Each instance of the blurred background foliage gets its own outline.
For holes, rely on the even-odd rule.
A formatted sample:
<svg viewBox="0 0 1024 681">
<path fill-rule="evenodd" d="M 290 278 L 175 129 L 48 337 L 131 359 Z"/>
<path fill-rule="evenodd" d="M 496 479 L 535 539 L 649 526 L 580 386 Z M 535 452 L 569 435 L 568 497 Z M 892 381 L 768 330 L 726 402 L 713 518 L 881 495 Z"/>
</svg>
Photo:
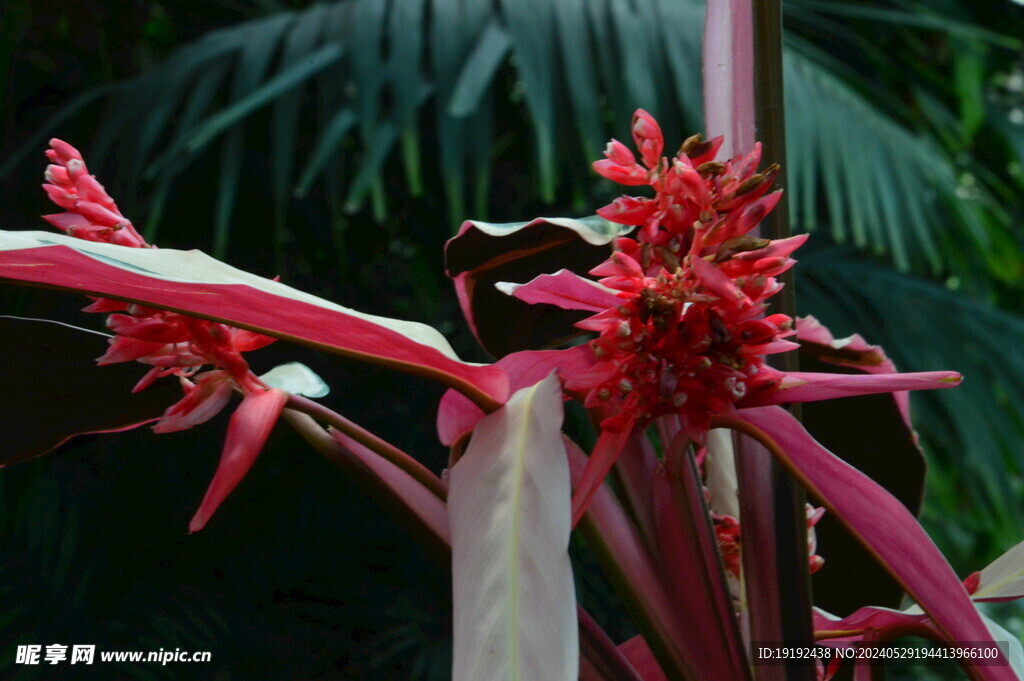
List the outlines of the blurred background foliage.
<svg viewBox="0 0 1024 681">
<path fill-rule="evenodd" d="M 461 321 L 452 290 L 442 279 L 442 245 L 464 217 L 496 221 L 589 214 L 618 191 L 589 172 L 609 136 L 628 137 L 629 115 L 639 105 L 661 120 L 670 145 L 701 129 L 700 44 L 702 5 L 694 0 L 346 0 L 331 3 L 267 0 L 42 3 L 8 0 L 0 6 L 0 214 L 5 229 L 41 229 L 37 215 L 52 211 L 39 188 L 46 138 L 56 135 L 79 147 L 126 214 L 162 247 L 198 247 L 241 266 L 367 311 L 424 321 L 447 333 L 463 357 L 484 360 Z M 1024 390 L 1024 222 L 1024 7 L 1009 0 L 876 0 L 869 2 L 785 1 L 789 195 L 795 230 L 815 232 L 797 270 L 799 312 L 819 316 L 839 337 L 856 331 L 885 348 L 903 370 L 956 369 L 967 375 L 963 388 L 914 399 L 930 467 L 923 520 L 962 575 L 982 566 L 1022 537 Z M 217 460 L 224 419 L 191 432 L 156 437 L 145 431 L 79 439 L 52 456 L 5 470 L 1 476 L 0 674 L 13 673 L 13 642 L 95 642 L 106 647 L 212 649 L 215 662 L 201 669 L 124 667 L 123 678 L 441 679 L 447 678 L 447 577 L 350 483 L 283 432 L 207 529 L 191 537 L 184 530 Z M 441 469 L 446 456 L 432 435 L 436 386 L 274 345 L 253 358 L 258 369 L 296 358 L 313 366 L 335 389 L 328 403 Z M 3 289 L 4 311 L 95 326 L 68 296 Z M 583 569 L 589 604 L 617 638 L 626 635 L 593 570 Z"/>
</svg>

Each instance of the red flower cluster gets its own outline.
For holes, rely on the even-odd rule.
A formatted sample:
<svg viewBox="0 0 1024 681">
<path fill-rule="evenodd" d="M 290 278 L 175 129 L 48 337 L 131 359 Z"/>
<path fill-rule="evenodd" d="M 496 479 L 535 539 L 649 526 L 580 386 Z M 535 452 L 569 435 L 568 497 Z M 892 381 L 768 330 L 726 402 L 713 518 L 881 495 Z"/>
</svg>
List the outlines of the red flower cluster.
<svg viewBox="0 0 1024 681">
<path fill-rule="evenodd" d="M 129 220 L 122 215 L 113 200 L 95 178 L 89 174 L 85 162 L 77 149 L 59 139 L 52 139 L 46 155 L 52 164 L 46 168 L 44 189 L 52 201 L 67 212 L 42 216 L 52 225 L 74 237 L 91 241 L 104 242 L 131 247 L 149 247 Z"/>
<path fill-rule="evenodd" d="M 739 579 L 741 572 L 741 524 L 735 517 L 725 514 L 712 514 L 713 526 L 717 543 L 723 562 L 723 567 L 728 574 Z M 825 564 L 825 559 L 817 553 L 817 542 L 814 528 L 826 512 L 824 507 L 815 508 L 809 503 L 805 505 L 808 546 L 808 558 L 809 572 L 813 574 L 820 570 Z"/>
<path fill-rule="evenodd" d="M 185 396 L 166 410 L 154 427 L 155 432 L 172 432 L 189 428 L 211 419 L 227 405 L 233 392 L 240 392 L 246 397 L 232 418 L 220 468 L 190 528 L 194 531 L 202 527 L 218 504 L 239 481 L 263 445 L 284 404 L 287 395 L 278 390 L 270 390 L 251 370 L 241 353 L 266 346 L 276 339 L 214 322 L 113 299 L 97 298 L 84 311 L 109 314 L 107 325 L 115 334 L 106 353 L 96 361 L 101 365 L 137 361 L 152 367 L 134 388 L 135 393 L 165 376 L 178 376 Z M 44 216 L 48 222 L 73 237 L 135 248 L 152 248 L 121 213 L 112 198 L 88 171 L 80 152 L 62 140 L 53 139 L 46 154 L 52 163 L 46 170 L 44 188 L 51 200 L 67 212 Z M 215 368 L 202 371 L 207 364 Z"/>
<path fill-rule="evenodd" d="M 594 167 L 603 176 L 631 186 L 648 185 L 654 197 L 622 197 L 598 211 L 605 219 L 636 229 L 634 238 L 618 238 L 610 258 L 589 273 L 601 278 L 596 283 L 566 270 L 538 276 L 526 283 L 499 283 L 499 289 L 529 304 L 547 304 L 593 314 L 576 325 L 599 335 L 586 346 L 558 351 L 515 353 L 501 360 L 515 381 L 539 375 L 538 366 L 557 369 L 567 393 L 601 416 L 600 433 L 573 498 L 573 521 L 578 520 L 632 433 L 644 431 L 654 420 L 671 436 L 679 427 L 695 443 L 702 443 L 715 417 L 743 418 L 748 409 L 858 395 L 953 387 L 962 379 L 956 372 L 889 373 L 843 374 L 776 370 L 766 364 L 766 356 L 799 347 L 788 338 L 796 333 L 793 319 L 783 314 L 766 315 L 769 299 L 783 287 L 776 279 L 796 263 L 790 256 L 807 238 L 806 234 L 771 241 L 748 234 L 777 204 L 782 193 L 771 191 L 778 169 L 775 165 L 758 172 L 761 148 L 723 162 L 713 160 L 722 142 L 690 137 L 671 160 L 662 156 L 664 144 L 660 127 L 645 111 L 635 112 L 632 129 L 640 159 L 615 139 Z M 482 414 L 453 408 L 453 399 L 439 418 L 447 440 Z"/>
<path fill-rule="evenodd" d="M 795 333 L 792 319 L 779 313 L 764 318 L 765 301 L 782 288 L 775 278 L 795 264 L 789 255 L 805 241 L 807 236 L 771 241 L 745 235 L 778 203 L 780 192 L 768 193 L 778 169 L 775 165 L 758 174 L 760 149 L 723 163 L 712 160 L 721 145 L 721 137 L 703 143 L 698 135 L 687 140 L 672 161 L 660 156 L 664 144 L 659 126 L 641 109 L 634 117 L 633 134 L 644 165 L 639 165 L 626 147 L 614 139 L 605 151 L 608 158 L 593 165 L 604 176 L 629 185 L 647 184 L 655 189 L 655 198 L 622 197 L 597 212 L 608 220 L 640 227 L 636 239 L 620 238 L 610 259 L 590 272 L 605 286 L 616 291 L 623 302 L 576 324 L 600 335 L 591 345 L 598 360 L 590 372 L 567 381 L 566 390 L 583 394 L 588 408 L 615 399 L 620 405 L 602 427 L 607 430 L 647 423 L 660 416 L 678 413 L 692 439 L 702 440 L 711 415 L 729 411 L 735 403 L 754 393 L 778 386 L 783 374 L 766 367 L 764 356 L 798 347 L 784 338 Z"/>
<path fill-rule="evenodd" d="M 641 241 L 665 247 L 677 257 L 682 252 L 695 252 L 749 232 L 773 209 L 781 197 L 781 192 L 768 193 L 780 168 L 775 164 L 761 172 L 756 172 L 762 156 L 759 142 L 750 153 L 724 162 L 714 161 L 723 141 L 722 136 L 703 142 L 698 134 L 688 138 L 672 160 L 661 156 L 665 145 L 661 129 L 651 116 L 641 109 L 634 114 L 632 131 L 643 165 L 637 163 L 633 154 L 620 141 L 612 140 L 605 150 L 606 159 L 593 163 L 594 170 L 607 178 L 624 185 L 648 185 L 655 190 L 655 198 L 624 196 L 596 212 L 606 219 L 621 224 L 641 226 L 639 237 Z"/>
</svg>

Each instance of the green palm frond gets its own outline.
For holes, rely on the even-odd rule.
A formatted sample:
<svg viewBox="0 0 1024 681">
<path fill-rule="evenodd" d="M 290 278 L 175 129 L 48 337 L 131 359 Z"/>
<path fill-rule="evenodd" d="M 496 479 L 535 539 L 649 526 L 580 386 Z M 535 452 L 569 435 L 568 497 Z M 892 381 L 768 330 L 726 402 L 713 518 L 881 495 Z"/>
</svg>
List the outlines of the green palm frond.
<svg viewBox="0 0 1024 681">
<path fill-rule="evenodd" d="M 1019 541 L 1019 529 L 1024 523 L 1024 512 L 1019 501 L 1024 490 L 1024 461 L 1019 446 L 1024 430 L 1024 352 L 1024 317 L 1003 311 L 946 287 L 895 272 L 884 265 L 840 247 L 812 248 L 800 261 L 797 289 L 800 314 L 815 314 L 839 336 L 859 331 L 870 342 L 879 343 L 902 371 L 957 370 L 966 376 L 962 385 L 954 389 L 915 394 L 917 425 L 924 441 L 934 455 L 930 460 L 936 468 L 928 482 L 938 484 L 924 504 L 932 514 L 948 514 L 944 521 L 933 524 L 963 556 L 977 554 L 979 566 L 985 564 L 984 555 L 1000 545 L 984 543 L 996 539 L 1003 545 Z M 989 528 L 990 536 L 979 536 L 978 528 Z M 951 518 L 956 518 L 951 529 L 942 527 Z"/>
<path fill-rule="evenodd" d="M 952 271 L 969 276 L 971 270 L 1004 260 L 1003 250 L 1009 239 L 1009 218 L 986 190 L 969 191 L 961 180 L 961 173 L 935 139 L 902 127 L 839 78 L 799 52 L 791 53 L 786 67 L 789 162 L 795 226 L 812 232 L 821 221 L 830 225 L 830 238 L 888 258 L 901 270 L 929 271 L 935 274 Z M 823 195 L 826 208 L 818 209 Z"/>
<path fill-rule="evenodd" d="M 118 196 L 146 195 L 149 232 L 155 231 L 168 202 L 182 199 L 175 186 L 184 173 L 204 164 L 219 164 L 211 242 L 216 255 L 226 253 L 251 145 L 265 146 L 276 250 L 286 249 L 289 210 L 313 196 L 322 196 L 339 211 L 356 213 L 369 201 L 378 220 L 393 206 L 424 191 L 424 179 L 440 175 L 451 222 L 471 211 L 481 218 L 492 190 L 508 181 L 494 175 L 495 164 L 522 161 L 524 143 L 535 145 L 534 196 L 546 203 L 572 195 L 578 208 L 588 204 L 589 164 L 608 137 L 625 133 L 631 111 L 639 105 L 652 111 L 669 131 L 700 129 L 700 56 L 702 5 L 691 0 L 564 0 L 348 0 L 270 16 L 217 31 L 178 50 L 159 67 L 104 94 L 109 108 L 98 129 L 93 154 L 116 157 Z M 984 190 L 964 201 L 959 169 L 935 134 L 909 128 L 883 103 L 872 101 L 850 83 L 841 62 L 796 37 L 789 38 L 786 75 L 792 195 L 796 225 L 810 229 L 820 221 L 831 224 L 833 238 L 885 255 L 899 268 L 972 275 L 974 264 L 1004 261 L 1008 218 Z M 89 99 L 74 102 L 0 169 L 8 173 Z M 959 33 L 978 39 L 996 39 L 964 22 Z M 392 158 L 402 158 L 405 181 L 392 181 Z M 1003 280 L 1020 274 L 1016 260 L 998 272 Z M 950 27 L 933 18 L 919 30 Z M 136 191 L 140 179 L 153 185 Z"/>
</svg>

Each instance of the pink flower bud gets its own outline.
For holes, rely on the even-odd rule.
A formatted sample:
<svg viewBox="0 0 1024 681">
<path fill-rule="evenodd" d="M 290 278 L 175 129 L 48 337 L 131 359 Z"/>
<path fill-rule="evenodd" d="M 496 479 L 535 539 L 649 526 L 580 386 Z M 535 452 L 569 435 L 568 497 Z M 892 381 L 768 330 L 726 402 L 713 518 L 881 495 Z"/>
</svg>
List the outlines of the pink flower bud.
<svg viewBox="0 0 1024 681">
<path fill-rule="evenodd" d="M 636 160 L 634 154 L 623 144 L 617 140 L 613 139 L 608 142 L 604 152 L 605 156 L 610 160 L 619 165 L 626 166 L 631 166 L 636 164 Z"/>
<path fill-rule="evenodd" d="M 68 173 L 69 179 L 73 182 L 77 181 L 80 177 L 88 175 L 88 171 L 83 161 L 79 159 L 73 159 L 66 162 L 65 167 Z"/>
<path fill-rule="evenodd" d="M 48 184 L 41 185 L 52 202 L 65 209 L 70 211 L 75 209 L 76 201 L 76 196 L 67 192 L 67 190 L 59 186 Z"/>
<path fill-rule="evenodd" d="M 737 327 L 737 339 L 744 344 L 753 345 L 759 345 L 769 342 L 774 339 L 777 332 L 776 327 L 766 320 L 760 319 L 758 320 L 750 320 L 740 323 Z"/>
<path fill-rule="evenodd" d="M 646 166 L 652 169 L 658 165 L 664 146 L 664 139 L 660 127 L 651 115 L 642 109 L 637 109 L 633 116 L 632 131 L 636 145 Z"/>
<path fill-rule="evenodd" d="M 95 202 L 79 200 L 76 206 L 76 210 L 92 222 L 96 224 L 111 227 L 123 226 L 127 222 L 124 217 Z"/>
<path fill-rule="evenodd" d="M 626 196 L 622 196 L 609 205 L 597 210 L 597 214 L 616 224 L 633 225 L 641 225 L 656 211 L 656 205 L 650 199 Z"/>
<path fill-rule="evenodd" d="M 69 161 L 74 160 L 82 161 L 82 156 L 78 150 L 67 143 L 57 138 L 52 138 L 49 142 L 50 147 L 58 159 L 65 164 Z M 49 156 L 49 151 L 47 155 Z"/>
<path fill-rule="evenodd" d="M 58 185 L 65 186 L 70 184 L 70 180 L 66 168 L 59 165 L 49 165 L 46 170 L 44 176 L 47 182 Z"/>
<path fill-rule="evenodd" d="M 627 167 L 619 165 L 608 159 L 603 159 L 593 163 L 593 167 L 596 172 L 604 177 L 617 183 L 632 186 L 643 185 L 648 184 L 648 176 L 646 171 L 640 166 L 636 164 Z"/>
<path fill-rule="evenodd" d="M 92 175 L 83 175 L 78 177 L 75 183 L 75 187 L 79 196 L 84 200 L 96 203 L 113 212 L 123 218 L 117 210 L 113 200 L 107 193 L 102 185 Z"/>
</svg>

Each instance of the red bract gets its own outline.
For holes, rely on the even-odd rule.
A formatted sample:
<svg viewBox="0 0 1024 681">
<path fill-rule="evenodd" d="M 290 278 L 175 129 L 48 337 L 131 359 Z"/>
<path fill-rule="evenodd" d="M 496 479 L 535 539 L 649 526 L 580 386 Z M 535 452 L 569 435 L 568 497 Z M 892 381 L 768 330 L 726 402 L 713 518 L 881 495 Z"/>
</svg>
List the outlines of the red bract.
<svg viewBox="0 0 1024 681">
<path fill-rule="evenodd" d="M 115 334 L 106 353 L 97 360 L 100 365 L 136 361 L 153 367 L 135 386 L 134 392 L 144 389 L 160 378 L 178 375 L 185 397 L 167 409 L 154 427 L 154 432 L 171 432 L 186 429 L 209 420 L 225 407 L 234 391 L 244 394 L 245 419 L 235 413 L 219 469 L 191 529 L 199 530 L 222 500 L 248 470 L 281 411 L 280 404 L 272 409 L 257 409 L 251 405 L 277 403 L 279 399 L 270 400 L 266 385 L 251 371 L 241 352 L 258 349 L 276 340 L 270 337 L 177 313 L 105 298 L 95 298 L 85 311 L 110 314 L 106 325 Z M 74 237 L 133 248 L 156 248 L 147 244 L 88 170 L 79 151 L 61 140 L 53 139 L 46 154 L 53 164 L 47 167 L 45 189 L 51 200 L 68 212 L 44 216 L 47 221 Z M 201 371 L 209 364 L 214 370 Z"/>
</svg>

